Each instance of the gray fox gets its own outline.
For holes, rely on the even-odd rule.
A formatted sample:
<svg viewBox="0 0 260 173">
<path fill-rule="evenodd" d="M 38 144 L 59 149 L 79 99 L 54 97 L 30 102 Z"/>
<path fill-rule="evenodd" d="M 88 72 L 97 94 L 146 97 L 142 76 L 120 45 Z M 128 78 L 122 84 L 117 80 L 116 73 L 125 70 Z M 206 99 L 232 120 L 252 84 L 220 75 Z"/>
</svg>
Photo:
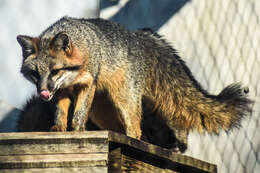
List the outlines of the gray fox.
<svg viewBox="0 0 260 173">
<path fill-rule="evenodd" d="M 52 103 L 55 107 L 54 123 L 49 129 L 53 131 L 67 131 L 69 106 L 73 105 L 73 114 L 71 122 L 71 128 L 76 131 L 85 130 L 85 125 L 89 118 L 99 127 L 103 129 L 111 129 L 140 140 L 142 133 L 141 123 L 144 115 L 157 116 L 171 129 L 177 129 L 187 133 L 192 130 L 196 130 L 201 133 L 206 132 L 218 134 L 221 129 L 227 131 L 234 127 L 239 127 L 242 118 L 251 112 L 251 101 L 247 96 L 247 89 L 242 88 L 240 84 L 232 84 L 223 89 L 218 95 L 209 94 L 195 79 L 183 60 L 177 55 L 176 50 L 169 45 L 161 36 L 148 30 L 143 30 L 135 32 L 131 32 L 116 23 L 102 19 L 80 19 L 68 17 L 63 17 L 44 31 L 37 37 L 32 37 L 21 35 L 16 37 L 22 48 L 23 58 L 21 73 L 37 86 L 37 90 L 42 100 Z"/>
</svg>

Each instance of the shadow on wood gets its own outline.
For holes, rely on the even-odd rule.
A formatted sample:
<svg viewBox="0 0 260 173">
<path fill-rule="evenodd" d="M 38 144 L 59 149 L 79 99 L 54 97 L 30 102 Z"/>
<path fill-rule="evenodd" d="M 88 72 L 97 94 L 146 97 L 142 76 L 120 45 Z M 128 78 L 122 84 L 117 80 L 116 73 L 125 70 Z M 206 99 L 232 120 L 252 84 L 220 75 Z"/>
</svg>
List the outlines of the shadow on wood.
<svg viewBox="0 0 260 173">
<path fill-rule="evenodd" d="M 109 131 L 90 131 L 88 132 L 39 132 L 17 133 L 0 133 L 0 172 L 70 172 L 96 172 L 101 173 L 110 172 L 114 173 L 125 172 L 160 173 L 183 172 L 217 172 L 217 166 L 188 156 L 173 153 L 166 149 L 141 141 L 125 136 L 125 135 Z"/>
</svg>

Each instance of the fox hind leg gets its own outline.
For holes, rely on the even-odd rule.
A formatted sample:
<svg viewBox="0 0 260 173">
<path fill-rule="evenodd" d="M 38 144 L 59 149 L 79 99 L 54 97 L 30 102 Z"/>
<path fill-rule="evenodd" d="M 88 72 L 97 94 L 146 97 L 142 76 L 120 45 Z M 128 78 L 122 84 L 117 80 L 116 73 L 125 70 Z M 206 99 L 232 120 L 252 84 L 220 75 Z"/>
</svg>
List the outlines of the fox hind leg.
<svg viewBox="0 0 260 173">
<path fill-rule="evenodd" d="M 119 113 L 119 119 L 121 122 L 123 126 L 127 136 L 134 137 L 132 138 L 140 139 L 142 134 L 141 125 L 141 114 L 142 112 L 141 99 L 134 97 L 134 98 L 129 95 L 131 93 L 118 92 L 117 94 L 112 95 L 112 100 L 114 103 L 116 108 Z"/>
</svg>

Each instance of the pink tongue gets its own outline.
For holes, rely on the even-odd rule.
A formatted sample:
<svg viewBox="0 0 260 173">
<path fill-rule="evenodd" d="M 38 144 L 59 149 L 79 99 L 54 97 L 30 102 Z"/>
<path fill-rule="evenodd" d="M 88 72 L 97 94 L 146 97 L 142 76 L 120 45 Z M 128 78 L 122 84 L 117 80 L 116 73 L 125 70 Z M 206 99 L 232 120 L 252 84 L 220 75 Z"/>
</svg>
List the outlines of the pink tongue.
<svg viewBox="0 0 260 173">
<path fill-rule="evenodd" d="M 50 92 L 47 90 L 42 90 L 40 93 L 40 95 L 43 99 L 48 100 L 50 97 Z"/>
</svg>

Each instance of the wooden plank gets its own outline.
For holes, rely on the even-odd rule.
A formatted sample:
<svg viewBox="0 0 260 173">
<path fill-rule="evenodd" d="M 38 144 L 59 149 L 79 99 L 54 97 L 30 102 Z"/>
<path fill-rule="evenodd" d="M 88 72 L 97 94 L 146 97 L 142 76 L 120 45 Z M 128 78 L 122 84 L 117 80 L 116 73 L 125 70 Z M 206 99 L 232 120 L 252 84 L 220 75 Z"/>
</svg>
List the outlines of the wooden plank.
<svg viewBox="0 0 260 173">
<path fill-rule="evenodd" d="M 29 170 L 27 169 L 11 169 L 13 170 L 7 169 L 0 169 L 1 173 L 29 173 L 27 172 L 32 173 L 106 173 L 108 172 L 108 168 L 106 167 L 82 167 L 78 168 L 72 167 L 67 167 L 65 168 L 33 168 Z"/>
<path fill-rule="evenodd" d="M 0 155 L 5 156 L 3 155 L 8 155 L 17 154 L 15 155 L 24 154 L 45 154 L 66 153 L 91 153 L 104 152 L 108 152 L 108 142 L 107 140 L 103 140 L 99 141 L 95 139 L 93 139 L 92 143 L 90 139 L 83 139 L 79 140 L 75 139 L 69 140 L 60 140 L 55 140 L 49 141 L 43 140 L 39 140 L 40 144 L 34 141 L 31 141 L 25 144 L 15 144 L 1 145 L 0 143 Z"/>
<path fill-rule="evenodd" d="M 217 171 L 217 166 L 201 160 L 197 159 L 184 155 L 171 152 L 168 150 L 158 146 L 150 144 L 146 142 L 137 140 L 124 135 L 114 132 L 109 131 L 109 141 L 110 141 L 127 145 L 141 151 L 152 154 L 163 159 L 165 159 L 173 163 L 174 164 L 178 164 L 184 167 L 189 167 L 206 172 L 216 173 Z"/>
<path fill-rule="evenodd" d="M 0 156 L 0 172 L 2 171 L 1 169 L 20 169 L 39 168 L 49 168 L 64 167 L 62 168 L 71 167 L 102 167 L 107 166 L 108 160 L 108 154 L 106 153 L 100 153 L 98 154 L 66 154 L 44 155 L 20 155 Z"/>
<path fill-rule="evenodd" d="M 124 155 L 122 155 L 122 173 L 176 173 L 178 172 L 165 168 L 167 169 L 160 168 L 146 163 L 132 158 Z"/>
<path fill-rule="evenodd" d="M 111 133 L 110 131 L 100 130 L 101 131 L 97 131 L 71 132 L 24 132 L 0 133 L 0 141 L 9 140 L 16 139 L 14 140 L 23 139 L 63 139 L 78 138 L 76 139 L 87 138 L 108 138 L 109 133 Z"/>
<path fill-rule="evenodd" d="M 109 173 L 121 173 L 122 162 L 120 161 L 122 161 L 121 156 L 122 158 L 121 153 L 121 149 L 119 148 L 117 148 L 109 152 L 109 157 L 108 155 L 109 159 L 108 166 Z"/>
<path fill-rule="evenodd" d="M 71 132 L 58 133 L 50 132 L 36 132 L 30 133 L 32 132 L 26 133 L 0 133 L 0 155 L 5 156 L 3 155 L 22 154 L 43 154 L 66 153 L 89 153 L 108 152 L 108 142 L 107 138 L 108 132 L 104 131 L 99 133 L 97 132 L 90 132 L 92 133 L 84 132 L 77 132 L 79 133 Z"/>
<path fill-rule="evenodd" d="M 173 170 L 183 172 L 190 170 L 193 172 L 211 172 L 213 173 L 217 171 L 216 165 L 211 164 L 191 157 L 179 154 L 173 153 L 166 149 L 141 141 L 125 136 L 125 135 L 110 131 L 90 131 L 86 132 L 37 132 L 15 133 L 0 133 L 0 164 L 14 168 L 18 167 L 23 168 L 29 165 L 33 165 L 32 168 L 45 167 L 55 167 L 79 167 L 85 164 L 85 168 L 91 165 L 101 167 L 100 162 L 105 162 L 107 167 L 112 170 L 113 173 L 121 172 L 123 168 L 122 163 L 123 158 L 127 164 L 132 163 L 137 165 L 132 165 L 133 167 L 139 167 L 143 172 L 145 167 L 150 172 L 162 169 L 165 171 Z M 108 154 L 106 160 L 96 161 L 93 154 Z M 91 159 L 82 161 L 81 158 L 94 158 L 92 163 Z M 76 160 L 65 160 L 69 157 L 72 157 Z M 62 163 L 57 160 L 65 159 Z M 11 167 L 10 164 L 16 165 Z M 118 148 L 120 150 L 113 150 Z"/>
</svg>

